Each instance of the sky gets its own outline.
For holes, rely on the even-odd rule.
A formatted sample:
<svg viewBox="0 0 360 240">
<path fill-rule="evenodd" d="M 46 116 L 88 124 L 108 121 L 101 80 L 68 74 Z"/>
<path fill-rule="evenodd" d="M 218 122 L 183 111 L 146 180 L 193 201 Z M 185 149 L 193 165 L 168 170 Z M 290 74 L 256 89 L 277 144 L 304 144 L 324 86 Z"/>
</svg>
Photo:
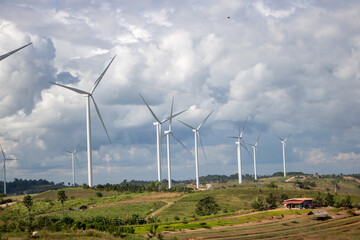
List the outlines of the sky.
<svg viewBox="0 0 360 240">
<path fill-rule="evenodd" d="M 194 132 L 176 120 L 196 126 L 213 110 L 211 115 L 200 130 L 206 158 L 199 147 L 200 176 L 211 174 L 237 174 L 236 144 L 229 136 L 236 136 L 248 116 L 244 134 L 245 144 L 254 144 L 259 135 L 257 163 L 257 173 L 261 175 L 282 171 L 282 146 L 278 136 L 284 138 L 291 133 L 286 149 L 287 171 L 327 174 L 351 174 L 360 172 L 360 49 L 360 1 L 314 0 L 274 1 L 233 0 L 223 1 L 199 0 L 195 1 L 112 1 L 0 0 L 0 56 L 32 41 L 33 44 L 0 62 L 0 142 L 7 156 L 19 159 L 7 162 L 7 179 L 45 179 L 57 182 L 71 183 L 71 156 L 63 150 L 72 150 L 80 143 L 77 155 L 80 164 L 76 168 L 76 183 L 87 183 L 86 128 L 86 110 L 84 96 L 49 83 L 54 82 L 89 91 L 98 77 L 116 54 L 115 59 L 95 91 L 94 96 L 113 144 L 110 144 L 93 105 L 91 107 L 94 184 L 119 183 L 125 179 L 156 180 L 156 136 L 154 119 L 140 97 L 139 92 L 161 120 L 170 115 L 171 101 L 174 96 L 174 112 L 187 111 L 173 119 L 172 131 L 193 154 L 188 153 L 177 141 L 171 138 L 172 176 L 174 180 L 195 179 Z M 242 149 L 243 174 L 253 174 L 252 148 L 248 145 L 250 154 Z M 167 178 L 166 141 L 163 138 L 163 153 L 162 176 Z M 164 131 L 169 125 L 163 124 Z"/>
</svg>

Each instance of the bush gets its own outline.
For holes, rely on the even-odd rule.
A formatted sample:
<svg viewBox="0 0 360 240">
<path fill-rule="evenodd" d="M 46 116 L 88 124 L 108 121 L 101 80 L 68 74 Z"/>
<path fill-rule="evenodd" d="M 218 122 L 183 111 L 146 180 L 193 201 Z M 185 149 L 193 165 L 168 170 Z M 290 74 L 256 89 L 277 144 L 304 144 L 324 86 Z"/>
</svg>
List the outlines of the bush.
<svg viewBox="0 0 360 240">
<path fill-rule="evenodd" d="M 262 201 L 257 197 L 256 198 L 252 200 L 250 204 L 253 209 L 261 211 L 264 209 L 264 205 Z"/>
<path fill-rule="evenodd" d="M 268 197 L 267 196 L 266 201 L 269 205 L 270 210 L 271 209 L 275 209 L 277 206 L 276 201 L 277 203 L 277 198 L 272 194 L 274 193 L 270 193 Z"/>
<path fill-rule="evenodd" d="M 98 197 L 102 197 L 104 195 L 100 192 L 96 192 L 96 196 Z"/>
<path fill-rule="evenodd" d="M 278 188 L 278 187 L 274 182 L 273 180 L 268 186 L 270 188 Z"/>
<path fill-rule="evenodd" d="M 198 215 L 203 216 L 207 215 L 216 214 L 220 209 L 219 205 L 218 205 L 213 197 L 206 197 L 206 198 L 199 200 L 197 204 L 196 203 L 196 208 L 195 213 Z"/>
</svg>

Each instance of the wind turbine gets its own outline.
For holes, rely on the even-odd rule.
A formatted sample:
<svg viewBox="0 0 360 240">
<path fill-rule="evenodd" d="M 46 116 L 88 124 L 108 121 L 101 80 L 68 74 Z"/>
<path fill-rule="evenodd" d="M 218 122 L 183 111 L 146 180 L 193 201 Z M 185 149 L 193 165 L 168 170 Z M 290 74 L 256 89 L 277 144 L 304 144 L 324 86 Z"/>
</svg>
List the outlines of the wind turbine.
<svg viewBox="0 0 360 240">
<path fill-rule="evenodd" d="M 178 141 L 191 155 L 191 153 L 186 147 L 173 133 L 171 128 L 172 126 L 172 118 L 174 117 L 173 114 L 173 109 L 174 97 L 172 101 L 171 113 L 169 119 L 169 129 L 166 131 L 164 131 L 165 136 L 166 134 L 167 140 L 167 156 L 168 174 L 168 186 L 170 190 L 171 188 L 171 164 L 170 147 L 170 135 L 173 136 L 176 141 Z M 186 110 L 183 111 L 176 115 L 178 115 L 186 111 Z"/>
<path fill-rule="evenodd" d="M 249 145 L 253 148 L 253 152 L 254 166 L 254 175 L 256 181 L 257 179 L 257 173 L 256 169 L 257 171 L 256 164 L 256 153 L 258 142 L 260 137 L 260 133 L 257 139 L 255 144 L 253 145 Z"/>
<path fill-rule="evenodd" d="M 283 139 L 278 136 L 278 137 L 280 140 L 282 144 L 283 156 L 283 167 L 284 177 L 286 177 L 286 170 L 285 157 L 285 153 L 286 143 L 288 139 L 291 135 L 293 133 L 291 133 L 284 139 Z"/>
<path fill-rule="evenodd" d="M 10 52 L 0 56 L 0 61 L 1 61 L 11 55 L 24 48 L 32 44 L 33 43 L 29 43 L 21 47 Z"/>
<path fill-rule="evenodd" d="M 156 126 L 157 146 L 157 161 L 158 177 L 158 181 L 161 182 L 162 180 L 161 168 L 162 158 L 162 124 L 174 117 L 180 114 L 185 111 L 185 110 L 169 117 L 164 119 L 160 121 L 159 119 L 148 104 L 140 93 L 139 94 L 140 96 L 154 118 L 155 120 L 155 122 L 153 122 L 153 125 Z"/>
<path fill-rule="evenodd" d="M 196 186 L 198 190 L 199 188 L 199 175 L 198 156 L 198 146 L 197 139 L 199 138 L 200 143 L 205 157 L 205 159 L 207 159 L 206 156 L 202 142 L 199 132 L 200 129 L 212 113 L 213 112 L 212 110 L 203 121 L 199 124 L 197 128 L 193 127 L 186 123 L 179 120 L 178 121 L 182 123 L 186 126 L 190 128 L 194 133 L 195 147 L 194 152 L 195 150 L 195 159 L 196 177 Z"/>
<path fill-rule="evenodd" d="M 117 55 L 115 55 L 105 69 L 97 79 L 94 84 L 90 92 L 87 92 L 76 88 L 70 87 L 56 83 L 52 82 L 51 83 L 59 86 L 73 91 L 82 95 L 87 98 L 86 99 L 86 112 L 87 134 L 87 144 L 88 166 L 88 184 L 91 188 L 93 186 L 92 169 L 92 157 L 91 136 L 91 129 L 90 108 L 90 98 L 91 98 L 104 129 L 110 143 L 111 143 L 111 140 L 105 126 L 103 121 L 98 107 L 93 97 L 93 93 L 96 88 L 111 64 L 116 56 Z"/>
<path fill-rule="evenodd" d="M 6 187 L 6 161 L 11 160 L 18 160 L 16 159 L 6 158 L 5 154 L 1 145 L 0 146 L 2 152 L 3 158 L 3 177 L 4 187 L 3 185 L 4 189 L 4 193 L 5 195 L 7 194 Z"/>
<path fill-rule="evenodd" d="M 79 167 L 79 163 L 77 158 L 76 155 L 77 150 L 80 144 L 80 142 L 73 151 L 63 150 L 66 152 L 71 154 L 72 160 L 72 176 L 73 184 L 71 185 L 75 186 L 75 163 L 74 161 L 75 159 Z"/>
<path fill-rule="evenodd" d="M 241 146 L 250 154 L 249 150 L 247 148 L 245 143 L 243 139 L 243 134 L 248 118 L 246 118 L 246 120 L 242 129 L 240 129 L 240 123 L 239 126 L 239 135 L 237 136 L 231 136 L 228 138 L 233 138 L 238 140 L 234 143 L 237 145 L 237 152 L 238 168 L 238 172 L 239 184 L 242 184 L 242 172 L 241 155 Z"/>
</svg>

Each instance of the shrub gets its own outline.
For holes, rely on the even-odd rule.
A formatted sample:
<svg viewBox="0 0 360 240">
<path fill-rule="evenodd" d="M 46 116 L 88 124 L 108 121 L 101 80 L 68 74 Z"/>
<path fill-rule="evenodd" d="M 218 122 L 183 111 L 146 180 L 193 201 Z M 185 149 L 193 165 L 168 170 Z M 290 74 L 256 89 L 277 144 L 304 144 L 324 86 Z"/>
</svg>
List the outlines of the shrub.
<svg viewBox="0 0 360 240">
<path fill-rule="evenodd" d="M 196 208 L 195 213 L 198 215 L 203 216 L 207 215 L 216 214 L 220 209 L 219 205 L 218 205 L 213 197 L 207 197 L 198 201 L 197 205 L 196 203 Z"/>
<path fill-rule="evenodd" d="M 278 188 L 278 187 L 274 182 L 273 180 L 268 186 L 270 188 Z"/>
<path fill-rule="evenodd" d="M 100 192 L 96 192 L 96 196 L 98 197 L 102 197 L 104 195 Z"/>
<path fill-rule="evenodd" d="M 266 201 L 269 205 L 270 210 L 271 209 L 275 209 L 277 206 L 276 201 L 277 203 L 277 198 L 272 194 L 274 193 L 270 193 L 268 197 L 267 196 Z"/>
<path fill-rule="evenodd" d="M 256 198 L 252 200 L 250 204 L 253 209 L 261 211 L 264 209 L 264 205 L 262 201 L 257 197 Z"/>
</svg>

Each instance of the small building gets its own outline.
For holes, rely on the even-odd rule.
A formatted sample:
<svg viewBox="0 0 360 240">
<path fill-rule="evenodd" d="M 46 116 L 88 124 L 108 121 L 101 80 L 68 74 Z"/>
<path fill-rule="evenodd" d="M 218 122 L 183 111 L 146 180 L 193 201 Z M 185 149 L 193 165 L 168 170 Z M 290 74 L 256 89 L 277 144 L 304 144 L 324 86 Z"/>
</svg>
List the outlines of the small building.
<svg viewBox="0 0 360 240">
<path fill-rule="evenodd" d="M 314 208 L 317 206 L 317 202 L 312 198 L 295 198 L 291 199 L 288 199 L 283 202 L 285 208 L 286 207 L 290 209 L 293 208 L 307 209 L 308 208 Z"/>
</svg>

